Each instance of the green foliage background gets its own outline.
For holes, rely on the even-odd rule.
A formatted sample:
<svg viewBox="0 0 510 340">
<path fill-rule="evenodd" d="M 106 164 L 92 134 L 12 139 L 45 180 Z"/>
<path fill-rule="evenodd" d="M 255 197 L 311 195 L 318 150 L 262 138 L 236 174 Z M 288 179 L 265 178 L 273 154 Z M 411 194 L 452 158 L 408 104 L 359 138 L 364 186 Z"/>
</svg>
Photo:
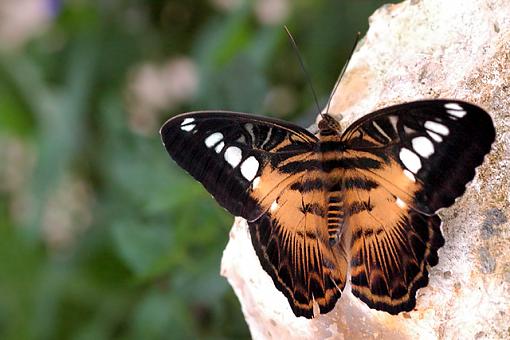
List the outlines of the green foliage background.
<svg viewBox="0 0 510 340">
<path fill-rule="evenodd" d="M 202 188 L 170 161 L 160 142 L 157 129 L 164 120 L 177 113 L 200 109 L 221 109 L 270 114 L 264 104 L 267 93 L 276 85 L 289 89 L 294 95 L 292 111 L 277 113 L 283 118 L 310 124 L 316 112 L 306 80 L 281 25 L 263 25 L 254 17 L 253 2 L 244 2 L 232 11 L 223 11 L 204 0 L 150 0 L 70 1 L 42 0 L 53 13 L 48 27 L 18 48 L 0 48 L 0 339 L 109 339 L 248 338 L 249 334 L 237 300 L 225 279 L 219 276 L 220 260 L 233 219 L 218 206 Z M 322 101 L 326 99 L 353 43 L 355 32 L 367 30 L 369 16 L 384 1 L 368 0 L 332 1 L 295 0 L 285 21 L 294 35 Z M 130 75 L 142 63 L 160 63 L 174 56 L 188 56 L 196 65 L 200 82 L 193 98 L 157 114 L 157 127 L 150 133 L 138 133 L 130 124 L 128 83 L 134 80 Z M 63 235 L 56 225 L 66 226 Z"/>
</svg>

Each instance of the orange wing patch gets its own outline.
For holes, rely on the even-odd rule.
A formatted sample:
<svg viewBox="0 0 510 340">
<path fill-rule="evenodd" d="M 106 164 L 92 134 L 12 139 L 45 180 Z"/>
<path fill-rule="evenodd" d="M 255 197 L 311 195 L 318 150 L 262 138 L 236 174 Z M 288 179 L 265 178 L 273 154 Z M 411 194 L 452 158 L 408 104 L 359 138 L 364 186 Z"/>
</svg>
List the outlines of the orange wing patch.
<svg viewBox="0 0 510 340">
<path fill-rule="evenodd" d="M 396 314 L 402 311 L 411 311 L 415 305 L 415 294 L 418 289 L 428 284 L 428 276 L 427 265 L 433 266 L 437 264 L 437 250 L 445 243 L 440 231 L 440 219 L 437 215 L 431 216 L 425 216 L 415 211 L 401 199 L 381 187 L 370 190 L 351 189 L 346 191 L 346 207 L 347 215 L 346 220 L 352 231 L 351 250 L 351 278 L 353 294 L 373 308 Z"/>
<path fill-rule="evenodd" d="M 422 189 L 422 183 L 410 172 L 401 166 L 393 157 L 385 160 L 378 157 L 371 152 L 356 150 L 349 150 L 344 153 L 344 157 L 363 158 L 372 159 L 375 161 L 380 162 L 381 166 L 377 168 L 367 168 L 359 167 L 346 172 L 346 176 L 352 176 L 360 179 L 364 181 L 368 181 L 375 182 L 386 189 L 393 196 L 397 197 L 407 205 L 423 213 L 420 205 L 415 200 L 415 194 Z"/>
<path fill-rule="evenodd" d="M 264 212 L 268 211 L 273 203 L 281 194 L 284 189 L 288 187 L 298 179 L 302 177 L 304 173 L 283 173 L 275 167 L 271 166 L 271 164 L 267 164 L 263 169 L 260 177 L 254 180 L 250 189 L 250 196 L 258 203 L 260 211 Z M 297 162 L 306 160 L 316 158 L 316 153 L 308 153 L 298 154 L 282 161 L 281 164 L 286 164 L 290 162 Z M 254 218 L 249 218 L 249 220 L 256 220 L 261 216 L 257 216 Z"/>
<path fill-rule="evenodd" d="M 437 251 L 444 243 L 439 227 L 441 222 L 439 217 L 423 215 L 415 199 L 417 193 L 423 189 L 422 184 L 416 176 L 397 162 L 398 157 L 390 156 L 398 153 L 398 146 L 378 143 L 382 146 L 377 148 L 378 141 L 363 134 L 364 141 L 371 147 L 352 149 L 343 149 L 340 154 L 333 148 L 338 138 L 335 134 L 320 139 L 325 145 L 323 155 L 324 164 L 334 164 L 329 170 L 333 181 L 341 184 L 340 197 L 342 203 L 338 208 L 343 224 L 338 226 L 337 235 L 351 233 L 351 278 L 353 294 L 373 308 L 395 314 L 415 308 L 415 292 L 428 284 L 427 265 L 437 265 Z"/>
<path fill-rule="evenodd" d="M 316 187 L 303 189 L 301 185 L 321 178 L 318 171 L 313 171 L 302 176 L 296 180 L 273 201 L 266 213 L 257 220 L 249 223 L 252 241 L 255 249 L 263 267 L 272 278 L 276 286 L 287 298 L 294 313 L 298 316 L 313 317 L 313 307 L 316 302 L 321 313 L 327 313 L 334 307 L 336 302 L 340 297 L 346 281 L 347 265 L 347 257 L 344 245 L 342 241 L 330 246 L 326 219 L 328 208 L 328 192 L 321 188 Z"/>
</svg>

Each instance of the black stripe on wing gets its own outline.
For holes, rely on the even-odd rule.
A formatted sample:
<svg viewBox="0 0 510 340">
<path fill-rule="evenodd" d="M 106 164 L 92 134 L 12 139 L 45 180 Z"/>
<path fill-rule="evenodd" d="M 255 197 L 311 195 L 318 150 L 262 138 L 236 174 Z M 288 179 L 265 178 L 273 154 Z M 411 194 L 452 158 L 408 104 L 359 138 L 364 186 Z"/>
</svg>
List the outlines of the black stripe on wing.
<svg viewBox="0 0 510 340">
<path fill-rule="evenodd" d="M 452 205 L 457 197 L 463 194 L 467 183 L 473 179 L 476 167 L 482 164 L 484 157 L 490 150 L 495 138 L 495 129 L 490 115 L 479 107 L 465 102 L 454 100 L 428 100 L 408 103 L 385 108 L 363 117 L 351 125 L 341 137 L 348 149 L 355 150 L 361 156 L 371 154 L 381 161 L 389 165 L 393 161 L 397 162 L 410 180 L 416 183 L 419 190 L 410 194 L 414 199 L 410 202 L 403 193 L 409 185 L 404 183 L 391 183 L 381 176 L 381 184 L 396 196 L 400 197 L 419 211 L 428 214 L 433 214 L 439 209 Z M 365 169 L 376 176 L 379 169 Z"/>
<path fill-rule="evenodd" d="M 312 134 L 304 129 L 292 124 L 278 120 L 231 112 L 208 112 L 204 111 L 181 114 L 168 120 L 160 130 L 162 141 L 169 155 L 183 168 L 202 184 L 224 208 L 234 215 L 251 220 L 260 216 L 263 212 L 259 203 L 270 193 L 261 191 L 260 183 L 268 179 L 260 178 L 266 167 L 276 168 L 291 157 L 316 150 L 317 138 Z M 253 189 L 258 187 L 258 198 L 253 193 Z M 276 189 L 276 185 L 265 191 Z"/>
<path fill-rule="evenodd" d="M 346 281 L 347 271 L 347 259 L 345 235 L 336 235 L 341 217 L 339 215 L 332 221 L 331 197 L 337 194 L 328 189 L 332 188 L 325 173 L 318 171 L 311 171 L 302 176 L 293 176 L 293 179 L 274 201 L 270 209 L 257 220 L 248 222 L 252 243 L 263 268 L 271 277 L 275 285 L 286 297 L 295 315 L 310 318 L 314 317 L 314 304 L 318 305 L 318 310 L 322 315 L 332 310 L 340 297 Z"/>
</svg>

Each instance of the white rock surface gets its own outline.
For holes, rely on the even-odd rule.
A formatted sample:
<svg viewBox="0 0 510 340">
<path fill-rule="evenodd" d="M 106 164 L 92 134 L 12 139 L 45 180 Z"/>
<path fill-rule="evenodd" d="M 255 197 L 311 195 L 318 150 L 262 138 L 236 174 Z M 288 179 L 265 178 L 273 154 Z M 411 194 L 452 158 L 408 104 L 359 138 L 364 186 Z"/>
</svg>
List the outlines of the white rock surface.
<svg viewBox="0 0 510 340">
<path fill-rule="evenodd" d="M 306 339 L 504 339 L 510 338 L 510 55 L 510 0 L 416 0 L 383 6 L 370 17 L 370 28 L 353 56 L 347 71 L 332 100 L 330 112 L 339 113 L 344 127 L 368 112 L 390 105 L 425 98 L 452 98 L 465 100 L 484 107 L 493 117 L 497 132 L 496 143 L 464 196 L 452 207 L 442 211 L 445 245 L 439 252 L 439 264 L 431 269 L 429 286 L 418 291 L 416 310 L 394 316 L 371 309 L 352 295 L 348 286 L 332 312 L 312 320 L 295 317 L 282 293 L 277 290 L 268 275 L 264 272 L 252 247 L 246 222 L 236 218 L 223 258 L 221 274 L 227 278 L 238 296 L 253 338 Z"/>
</svg>

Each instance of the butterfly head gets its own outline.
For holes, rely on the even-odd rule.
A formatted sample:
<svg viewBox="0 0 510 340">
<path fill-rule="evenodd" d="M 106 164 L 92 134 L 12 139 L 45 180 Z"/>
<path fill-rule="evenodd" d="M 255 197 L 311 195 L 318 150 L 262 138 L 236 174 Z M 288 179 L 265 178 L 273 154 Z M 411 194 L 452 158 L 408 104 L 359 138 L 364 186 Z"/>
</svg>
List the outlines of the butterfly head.
<svg viewBox="0 0 510 340">
<path fill-rule="evenodd" d="M 318 122 L 318 127 L 320 131 L 331 131 L 335 132 L 339 134 L 341 133 L 341 126 L 339 122 L 333 117 L 330 115 L 326 113 L 322 114 L 321 115 L 322 119 Z"/>
</svg>

